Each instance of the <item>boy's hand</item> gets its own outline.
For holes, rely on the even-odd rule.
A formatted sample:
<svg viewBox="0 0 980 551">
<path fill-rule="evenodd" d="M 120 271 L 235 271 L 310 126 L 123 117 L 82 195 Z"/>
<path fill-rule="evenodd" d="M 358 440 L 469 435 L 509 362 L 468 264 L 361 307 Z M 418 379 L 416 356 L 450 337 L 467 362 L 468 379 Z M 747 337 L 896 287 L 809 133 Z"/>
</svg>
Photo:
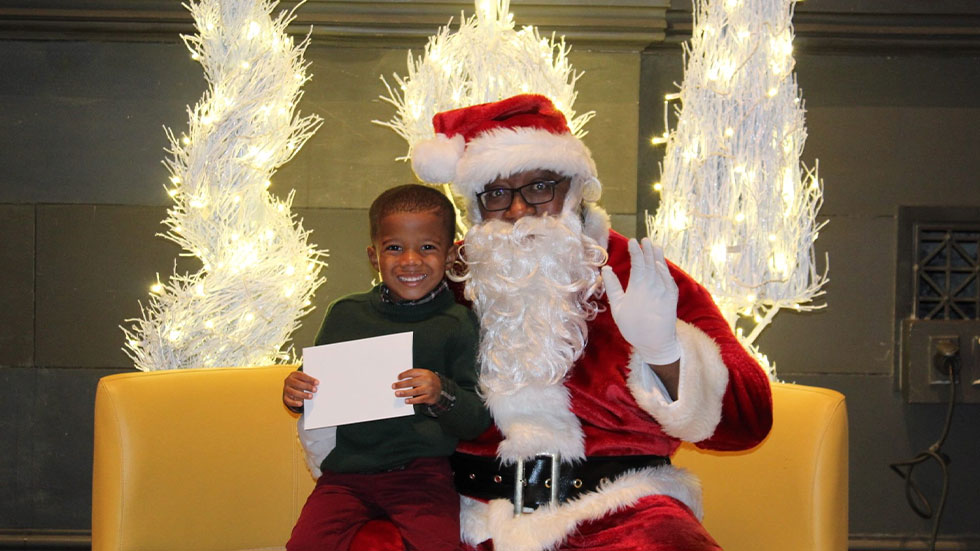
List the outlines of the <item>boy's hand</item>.
<svg viewBox="0 0 980 551">
<path fill-rule="evenodd" d="M 399 374 L 397 383 L 392 384 L 392 388 L 396 390 L 395 395 L 399 397 L 406 397 L 406 404 L 426 404 L 433 405 L 438 402 L 442 389 L 440 378 L 434 372 L 424 369 L 410 369 Z"/>
<path fill-rule="evenodd" d="M 306 373 L 299 371 L 293 371 L 288 375 L 284 381 L 282 401 L 287 407 L 298 408 L 303 407 L 305 399 L 312 399 L 313 395 L 318 389 L 319 381 Z"/>
</svg>

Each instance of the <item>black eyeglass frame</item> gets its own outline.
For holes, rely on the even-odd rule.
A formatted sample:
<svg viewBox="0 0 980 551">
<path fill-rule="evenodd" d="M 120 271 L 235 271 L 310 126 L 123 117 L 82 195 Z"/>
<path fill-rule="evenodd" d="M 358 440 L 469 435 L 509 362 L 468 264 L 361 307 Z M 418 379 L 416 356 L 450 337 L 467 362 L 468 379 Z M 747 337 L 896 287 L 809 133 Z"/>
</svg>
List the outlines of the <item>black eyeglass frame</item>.
<svg viewBox="0 0 980 551">
<path fill-rule="evenodd" d="M 508 210 L 512 205 L 515 193 L 520 193 L 522 200 L 529 205 L 538 205 L 548 203 L 554 199 L 556 187 L 569 179 L 554 180 L 544 179 L 534 181 L 517 188 L 508 188 L 504 187 L 487 190 L 476 194 L 477 199 L 482 208 L 488 212 L 493 212 Z M 525 188 L 541 184 L 547 184 L 550 191 L 550 196 L 546 200 L 530 201 L 524 193 Z M 505 206 L 498 208 L 489 208 L 486 204 L 484 197 L 486 194 L 505 191 L 510 193 L 510 199 Z"/>
</svg>

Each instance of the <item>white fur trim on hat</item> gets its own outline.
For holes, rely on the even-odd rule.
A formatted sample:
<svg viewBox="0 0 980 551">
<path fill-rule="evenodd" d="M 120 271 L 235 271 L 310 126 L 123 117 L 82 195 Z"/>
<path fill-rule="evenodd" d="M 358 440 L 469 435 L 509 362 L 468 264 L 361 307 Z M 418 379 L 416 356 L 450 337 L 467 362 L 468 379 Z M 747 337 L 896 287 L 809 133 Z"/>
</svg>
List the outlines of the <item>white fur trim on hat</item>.
<svg viewBox="0 0 980 551">
<path fill-rule="evenodd" d="M 465 141 L 463 136 L 458 134 L 450 138 L 443 134 L 436 134 L 433 138 L 419 142 L 413 148 L 411 154 L 412 168 L 418 178 L 425 182 L 433 184 L 449 183 L 456 179 L 457 164 L 463 155 L 465 147 Z"/>
<path fill-rule="evenodd" d="M 453 186 L 456 192 L 471 201 L 475 199 L 475 194 L 483 190 L 485 185 L 500 177 L 506 177 L 523 171 L 539 169 L 551 170 L 584 181 L 596 178 L 596 169 L 590 153 L 584 143 L 572 134 L 555 134 L 545 130 L 524 127 L 515 129 L 501 128 L 491 130 L 469 141 L 456 168 Z M 597 180 L 589 180 L 589 197 L 598 197 Z"/>
<path fill-rule="evenodd" d="M 681 346 L 680 374 L 676 400 L 672 401 L 662 393 L 654 383 L 652 369 L 643 362 L 635 352 L 632 356 L 629 365 L 628 385 L 638 404 L 659 422 L 666 434 L 690 442 L 699 442 L 712 436 L 721 419 L 722 400 L 728 383 L 729 375 L 716 343 L 698 328 L 683 321 L 677 321 L 677 333 Z"/>
</svg>

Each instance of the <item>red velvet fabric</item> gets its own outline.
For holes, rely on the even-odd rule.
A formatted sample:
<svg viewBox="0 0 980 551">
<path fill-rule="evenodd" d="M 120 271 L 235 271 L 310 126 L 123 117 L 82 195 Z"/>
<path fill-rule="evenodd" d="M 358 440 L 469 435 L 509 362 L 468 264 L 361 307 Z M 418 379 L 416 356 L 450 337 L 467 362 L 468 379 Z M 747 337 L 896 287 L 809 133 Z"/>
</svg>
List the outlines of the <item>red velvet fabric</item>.
<svg viewBox="0 0 980 551">
<path fill-rule="evenodd" d="M 451 137 L 460 134 L 468 141 L 487 131 L 502 128 L 510 129 L 531 128 L 548 131 L 554 134 L 565 134 L 570 132 L 566 120 L 562 112 L 556 109 L 548 97 L 532 94 L 522 94 L 501 101 L 476 105 L 439 113 L 433 117 L 434 132 Z"/>
<path fill-rule="evenodd" d="M 350 551 L 404 551 L 404 545 L 397 528 L 389 520 L 372 520 L 365 524 L 358 532 L 355 536 L 351 545 Z"/>
</svg>

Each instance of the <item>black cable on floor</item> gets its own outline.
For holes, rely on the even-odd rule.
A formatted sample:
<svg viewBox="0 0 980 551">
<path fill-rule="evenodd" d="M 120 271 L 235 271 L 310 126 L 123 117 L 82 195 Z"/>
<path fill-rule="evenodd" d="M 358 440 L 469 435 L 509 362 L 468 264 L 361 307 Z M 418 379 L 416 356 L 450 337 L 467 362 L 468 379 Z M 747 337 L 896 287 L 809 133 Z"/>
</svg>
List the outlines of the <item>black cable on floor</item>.
<svg viewBox="0 0 980 551">
<path fill-rule="evenodd" d="M 954 407 L 958 370 L 958 356 L 946 356 L 943 365 L 951 381 L 946 418 L 940 438 L 927 449 L 909 460 L 890 464 L 891 469 L 905 480 L 905 491 L 908 502 L 913 511 L 922 518 L 928 519 L 933 517 L 933 510 L 929 501 L 912 479 L 912 473 L 915 467 L 931 459 L 938 463 L 942 472 L 942 489 L 931 536 L 929 550 L 934 551 L 948 492 L 949 480 L 948 466 L 950 462 L 950 458 L 940 450 L 948 435 L 950 429 Z"/>
</svg>

